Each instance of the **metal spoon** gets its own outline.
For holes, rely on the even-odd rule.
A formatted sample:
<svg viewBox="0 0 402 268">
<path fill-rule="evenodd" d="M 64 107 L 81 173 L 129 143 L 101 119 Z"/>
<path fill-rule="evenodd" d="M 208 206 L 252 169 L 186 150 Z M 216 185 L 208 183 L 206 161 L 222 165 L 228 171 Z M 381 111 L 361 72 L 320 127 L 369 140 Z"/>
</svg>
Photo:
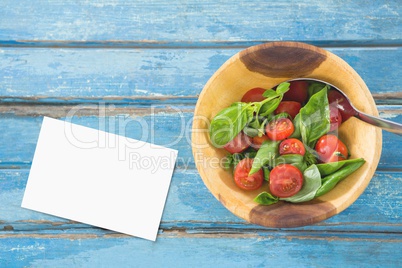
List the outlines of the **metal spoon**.
<svg viewBox="0 0 402 268">
<path fill-rule="evenodd" d="M 333 85 L 321 80 L 308 78 L 299 78 L 293 79 L 288 81 L 294 81 L 299 80 L 320 82 L 321 83 L 329 85 L 331 89 L 328 94 L 330 99 L 336 101 L 336 105 L 340 112 L 342 116 L 342 120 L 345 121 L 353 116 L 367 123 L 381 128 L 387 131 L 400 135 L 402 135 L 402 124 L 397 123 L 387 120 L 373 116 L 369 115 L 358 110 L 353 106 L 350 100 L 345 93 L 338 88 Z"/>
</svg>

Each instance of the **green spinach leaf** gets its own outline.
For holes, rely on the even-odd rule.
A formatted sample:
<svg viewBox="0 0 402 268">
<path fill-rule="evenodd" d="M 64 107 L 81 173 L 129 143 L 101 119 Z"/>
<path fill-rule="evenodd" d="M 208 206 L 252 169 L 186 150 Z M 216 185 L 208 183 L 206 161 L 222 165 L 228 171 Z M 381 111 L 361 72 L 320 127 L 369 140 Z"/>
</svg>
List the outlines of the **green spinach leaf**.
<svg viewBox="0 0 402 268">
<path fill-rule="evenodd" d="M 254 137 L 259 136 L 259 130 L 251 127 L 246 126 L 243 130 L 243 131 L 247 136 Z"/>
<path fill-rule="evenodd" d="M 280 198 L 280 200 L 288 201 L 289 202 L 296 203 L 303 202 L 311 200 L 315 197 L 317 191 L 321 186 L 321 177 L 318 169 L 316 165 L 312 165 L 306 169 L 303 173 L 304 180 L 302 188 L 299 192 L 292 196 L 287 198 Z"/>
<path fill-rule="evenodd" d="M 277 86 L 276 91 L 277 93 L 282 95 L 286 93 L 290 88 L 290 83 L 288 82 L 285 82 L 281 83 Z"/>
<path fill-rule="evenodd" d="M 283 82 L 277 86 L 276 91 L 271 89 L 268 90 L 263 93 L 263 96 L 267 98 L 266 100 L 262 101 L 260 107 L 257 108 L 257 111 L 258 115 L 263 116 L 267 116 L 274 112 L 282 100 L 284 94 L 289 90 L 290 84 L 291 83 Z"/>
<path fill-rule="evenodd" d="M 247 124 L 252 118 L 250 118 L 250 111 L 254 108 L 246 103 L 238 102 L 229 107 L 225 108 L 216 115 L 211 122 L 210 127 L 210 137 L 211 141 L 214 146 L 219 148 L 225 145 L 240 133 L 240 132 Z"/>
<path fill-rule="evenodd" d="M 271 205 L 277 203 L 279 200 L 279 198 L 274 196 L 271 194 L 267 192 L 262 192 L 256 197 L 254 199 L 255 202 L 262 205 Z"/>
<path fill-rule="evenodd" d="M 270 171 L 268 167 L 266 166 L 264 166 L 262 167 L 264 175 L 264 179 L 265 181 L 269 181 L 270 173 Z"/>
<path fill-rule="evenodd" d="M 298 154 L 284 154 L 286 155 L 282 155 L 274 159 L 273 164 L 272 166 L 274 167 L 281 164 L 286 164 L 301 163 L 304 161 L 304 157 L 302 155 Z"/>
<path fill-rule="evenodd" d="M 301 123 L 300 118 L 300 113 L 298 113 L 295 117 L 292 122 L 293 122 L 294 127 L 294 131 L 290 137 L 291 138 L 295 138 L 300 139 L 301 137 L 301 132 L 300 127 Z"/>
<path fill-rule="evenodd" d="M 276 98 L 278 95 L 278 94 L 275 90 L 271 89 L 266 90 L 263 94 L 263 97 L 270 99 Z"/>
<path fill-rule="evenodd" d="M 281 141 L 274 141 L 268 140 L 264 142 L 263 142 L 259 150 L 258 150 L 253 162 L 252 167 L 249 173 L 250 175 L 258 171 L 265 165 L 273 161 L 273 159 L 277 157 L 278 153 L 278 146 L 280 142 Z"/>
<path fill-rule="evenodd" d="M 326 84 L 319 82 L 312 82 L 308 87 L 308 94 L 309 98 L 316 93 L 323 89 L 326 85 Z"/>
<path fill-rule="evenodd" d="M 315 197 L 319 197 L 319 196 L 323 195 L 331 190 L 342 180 L 351 174 L 359 168 L 365 163 L 364 159 L 360 158 L 359 161 L 345 165 L 341 168 L 335 172 L 323 178 L 322 179 L 322 184 L 321 186 L 316 193 Z"/>
<path fill-rule="evenodd" d="M 275 98 L 263 104 L 259 110 L 259 115 L 264 116 L 268 116 L 275 111 L 277 107 L 278 107 L 281 101 L 281 97 L 280 99 L 278 94 L 278 98 Z"/>
<path fill-rule="evenodd" d="M 329 175 L 335 172 L 341 168 L 345 165 L 347 165 L 364 161 L 364 159 L 360 158 L 356 158 L 358 159 L 351 159 L 334 162 L 317 164 L 317 168 L 318 168 L 322 177 L 328 176 Z"/>
<path fill-rule="evenodd" d="M 330 127 L 330 123 L 329 108 L 327 96 L 327 87 L 324 87 L 322 90 L 313 95 L 304 107 L 300 111 L 300 130 L 303 143 L 309 147 L 313 148 L 315 143 L 318 139 L 329 131 Z"/>
</svg>

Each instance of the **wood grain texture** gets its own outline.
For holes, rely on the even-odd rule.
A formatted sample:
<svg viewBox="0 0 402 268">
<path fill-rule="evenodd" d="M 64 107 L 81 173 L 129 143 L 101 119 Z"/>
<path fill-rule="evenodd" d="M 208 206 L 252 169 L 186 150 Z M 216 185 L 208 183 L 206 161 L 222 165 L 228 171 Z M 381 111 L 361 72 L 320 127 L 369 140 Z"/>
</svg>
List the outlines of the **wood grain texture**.
<svg viewBox="0 0 402 268">
<path fill-rule="evenodd" d="M 251 47 L 250 49 L 242 50 L 239 54 L 240 61 L 252 72 L 257 72 L 269 77 L 304 77 L 309 75 L 323 63 L 327 58 L 326 52 L 317 47 L 308 45 L 304 43 L 284 42 L 274 42 Z"/>
<path fill-rule="evenodd" d="M 148 97 L 156 99 L 170 97 L 191 96 L 193 103 L 212 74 L 227 60 L 242 49 L 221 48 L 209 49 L 202 48 L 198 49 L 82 49 L 0 48 L 0 102 L 16 101 L 20 97 L 24 98 L 33 97 L 32 101 L 65 103 L 72 102 L 84 102 L 92 98 L 96 101 L 103 98 L 120 97 L 115 102 L 134 103 L 144 103 L 144 99 L 134 99 Z M 372 94 L 378 94 L 402 92 L 399 72 L 401 68 L 402 48 L 357 48 L 353 49 L 345 48 L 329 48 L 329 51 L 339 56 L 355 69 L 363 79 L 369 88 Z"/>
<path fill-rule="evenodd" d="M 397 0 L 369 1 L 365 0 L 351 1 L 334 0 L 316 1 L 312 0 L 290 1 L 283 0 L 269 1 L 240 2 L 224 1 L 168 1 L 158 0 L 149 2 L 139 1 L 76 1 L 72 0 L 44 2 L 18 1 L 7 0 L 0 2 L 0 40 L 81 40 L 85 41 L 102 40 L 139 40 L 147 42 L 186 41 L 192 43 L 209 40 L 218 42 L 239 41 L 274 41 L 287 40 L 310 41 L 350 41 L 348 42 L 378 40 L 391 43 L 400 43 L 402 39 L 401 20 L 402 7 Z"/>
</svg>

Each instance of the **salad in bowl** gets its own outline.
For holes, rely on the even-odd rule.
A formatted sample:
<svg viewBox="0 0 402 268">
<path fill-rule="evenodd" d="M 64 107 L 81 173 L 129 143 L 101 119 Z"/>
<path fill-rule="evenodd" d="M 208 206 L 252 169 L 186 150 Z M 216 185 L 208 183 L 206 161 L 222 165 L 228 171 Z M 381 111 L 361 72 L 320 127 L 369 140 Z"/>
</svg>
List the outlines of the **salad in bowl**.
<svg viewBox="0 0 402 268">
<path fill-rule="evenodd" d="M 228 152 L 224 162 L 227 169 L 233 169 L 233 178 L 236 185 L 245 191 L 261 189 L 261 191 L 253 200 L 259 204 L 268 205 L 276 203 L 280 200 L 296 203 L 309 201 L 330 191 L 342 180 L 362 166 L 366 161 L 362 158 L 349 159 L 349 153 L 347 145 L 338 137 L 337 132 L 342 122 L 342 111 L 338 110 L 336 103 L 338 99 L 332 99 L 331 87 L 325 84 L 303 80 L 294 80 L 287 82 L 283 82 L 273 89 L 266 89 L 259 87 L 248 90 L 242 97 L 240 102 L 236 102 L 220 111 L 212 120 L 210 126 L 210 138 L 213 145 L 218 148 L 223 148 Z"/>
</svg>

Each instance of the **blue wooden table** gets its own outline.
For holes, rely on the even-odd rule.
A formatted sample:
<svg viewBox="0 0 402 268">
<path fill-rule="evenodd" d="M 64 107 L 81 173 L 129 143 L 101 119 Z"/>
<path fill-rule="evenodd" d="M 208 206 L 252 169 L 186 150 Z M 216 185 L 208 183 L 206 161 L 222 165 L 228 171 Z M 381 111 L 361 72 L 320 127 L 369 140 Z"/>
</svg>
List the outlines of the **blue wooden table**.
<svg viewBox="0 0 402 268">
<path fill-rule="evenodd" d="M 266 228 L 250 224 L 228 212 L 206 189 L 195 167 L 188 133 L 197 97 L 210 76 L 231 56 L 249 46 L 276 40 L 301 41 L 322 47 L 341 57 L 357 71 L 371 90 L 382 117 L 402 123 L 402 4 L 401 0 L 355 1 L 329 0 L 285 0 L 244 2 L 234 1 L 100 1 L 58 0 L 52 1 L 2 0 L 0 6 L 0 267 L 275 267 L 330 267 L 345 266 L 402 267 L 402 137 L 383 131 L 383 152 L 375 175 L 363 195 L 345 211 L 316 225 L 289 229 Z M 43 116 L 65 119 L 72 117 L 72 122 L 179 149 L 179 158 L 172 180 L 156 243 L 79 223 L 27 210 L 20 207 Z M 135 118 L 122 129 L 108 123 L 127 116 Z M 145 128 L 138 122 L 144 122 L 153 128 Z"/>
</svg>

